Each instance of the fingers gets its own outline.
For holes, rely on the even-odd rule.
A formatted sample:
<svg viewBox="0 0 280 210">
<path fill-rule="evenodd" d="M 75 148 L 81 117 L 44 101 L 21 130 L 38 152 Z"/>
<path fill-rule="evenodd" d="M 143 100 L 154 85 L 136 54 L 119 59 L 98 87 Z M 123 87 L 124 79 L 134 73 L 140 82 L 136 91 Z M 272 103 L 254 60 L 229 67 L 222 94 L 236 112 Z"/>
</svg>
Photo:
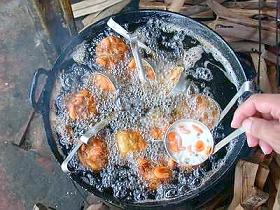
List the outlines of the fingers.
<svg viewBox="0 0 280 210">
<path fill-rule="evenodd" d="M 259 144 L 260 148 L 261 148 L 264 154 L 268 154 L 272 153 L 273 150 L 271 146 L 264 141 L 260 141 Z"/>
<path fill-rule="evenodd" d="M 276 151 L 278 150 L 280 138 L 279 134 L 280 132 L 280 125 L 279 121 L 268 121 L 264 119 L 252 117 L 249 118 L 243 121 L 242 126 L 245 130 L 248 138 L 248 143 L 249 147 L 250 145 L 254 146 L 256 143 L 256 139 L 260 139 L 259 143 L 264 153 L 269 154 L 271 149 L 270 147 L 271 147 Z"/>
<path fill-rule="evenodd" d="M 251 147 L 255 147 L 259 144 L 259 140 L 253 136 L 248 133 L 246 133 L 248 146 Z"/>
<path fill-rule="evenodd" d="M 242 104 L 240 106 L 236 111 L 233 118 L 231 126 L 235 128 L 241 127 L 240 126 L 244 119 L 254 116 L 257 112 L 259 112 L 267 116 L 271 116 L 275 119 L 279 119 L 280 117 L 280 94 L 255 94 Z"/>
<path fill-rule="evenodd" d="M 271 146 L 264 141 L 258 141 L 260 140 L 255 137 L 247 133 L 246 132 L 248 146 L 251 147 L 256 147 L 258 144 L 262 150 L 264 154 L 270 154 L 273 150 Z"/>
</svg>

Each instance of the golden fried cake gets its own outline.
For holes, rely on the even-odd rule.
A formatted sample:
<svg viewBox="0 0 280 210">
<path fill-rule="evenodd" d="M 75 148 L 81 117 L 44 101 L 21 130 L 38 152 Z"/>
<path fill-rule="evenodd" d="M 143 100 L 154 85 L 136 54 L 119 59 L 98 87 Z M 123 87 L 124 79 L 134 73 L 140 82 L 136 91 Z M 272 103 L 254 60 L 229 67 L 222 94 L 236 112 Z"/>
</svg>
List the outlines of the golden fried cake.
<svg viewBox="0 0 280 210">
<path fill-rule="evenodd" d="M 169 166 L 164 166 L 161 164 L 154 166 L 152 165 L 151 161 L 148 160 L 143 158 L 141 158 L 137 160 L 139 174 L 142 179 L 146 182 L 148 183 L 148 187 L 152 190 L 156 189 L 160 184 L 168 182 L 171 179 L 172 175 L 172 168 L 169 168 Z M 174 166 L 173 164 L 172 167 Z"/>
<path fill-rule="evenodd" d="M 116 138 L 119 151 L 121 155 L 121 156 L 125 156 L 129 153 L 138 152 L 144 150 L 147 146 L 147 144 L 139 131 L 131 130 L 120 130 L 115 134 L 115 138 Z"/>
<path fill-rule="evenodd" d="M 79 119 L 86 119 L 90 117 L 95 115 L 97 112 L 96 108 L 96 104 L 93 95 L 87 90 L 86 89 L 79 91 L 79 92 L 72 95 L 68 100 L 66 104 L 67 104 L 67 111 L 68 109 L 70 119 L 74 120 Z"/>
<path fill-rule="evenodd" d="M 78 158 L 82 165 L 93 170 L 94 171 L 99 171 L 103 169 L 107 164 L 108 160 L 108 156 L 107 147 L 105 142 L 102 138 L 95 137 L 90 140 L 88 144 L 83 144 L 79 150 L 78 153 Z"/>
</svg>

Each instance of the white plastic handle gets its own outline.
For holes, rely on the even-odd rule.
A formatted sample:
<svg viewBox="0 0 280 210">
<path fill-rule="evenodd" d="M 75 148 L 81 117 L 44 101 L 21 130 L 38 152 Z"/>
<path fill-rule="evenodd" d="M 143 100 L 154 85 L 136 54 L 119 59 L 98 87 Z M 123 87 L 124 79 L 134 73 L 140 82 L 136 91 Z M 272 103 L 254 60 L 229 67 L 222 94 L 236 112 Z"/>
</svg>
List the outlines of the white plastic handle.
<svg viewBox="0 0 280 210">
<path fill-rule="evenodd" d="M 253 91 L 252 84 L 253 86 L 253 82 L 251 81 L 247 81 L 243 83 L 241 87 L 231 100 L 227 105 L 222 112 L 221 111 L 220 117 L 217 123 L 216 122 L 216 127 L 226 115 L 238 99 L 240 97 L 246 92 L 251 91 Z"/>
<path fill-rule="evenodd" d="M 213 153 L 214 155 L 217 152 L 231 141 L 237 137 L 245 132 L 245 130 L 241 127 L 237 129 L 230 134 L 222 140 L 217 144 L 215 145 Z"/>
</svg>

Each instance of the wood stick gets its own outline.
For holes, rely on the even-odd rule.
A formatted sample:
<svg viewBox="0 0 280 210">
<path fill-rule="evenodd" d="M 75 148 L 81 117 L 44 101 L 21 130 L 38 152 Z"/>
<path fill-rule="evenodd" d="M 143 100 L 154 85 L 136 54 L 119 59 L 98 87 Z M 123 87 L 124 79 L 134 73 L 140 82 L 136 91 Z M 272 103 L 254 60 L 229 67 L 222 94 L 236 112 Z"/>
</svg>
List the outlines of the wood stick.
<svg viewBox="0 0 280 210">
<path fill-rule="evenodd" d="M 257 172 L 259 165 L 254 163 L 248 162 L 244 160 L 240 160 L 237 164 L 235 170 L 234 190 L 234 196 L 232 201 L 228 209 L 231 210 L 235 209 L 240 203 L 242 203 L 245 198 L 247 198 L 251 191 L 254 186 L 254 184 Z"/>
<path fill-rule="evenodd" d="M 255 27 L 258 27 L 259 24 L 257 20 L 254 20 L 241 15 L 237 13 L 235 13 L 223 6 L 217 2 L 213 0 L 207 0 L 207 4 L 216 14 L 216 15 L 229 21 Z M 273 31 L 275 31 L 276 27 L 276 24 L 271 23 L 264 24 L 262 24 L 262 28 Z"/>
<path fill-rule="evenodd" d="M 263 57 L 260 57 L 260 61 L 259 84 L 260 89 L 265 93 L 272 93 L 272 90 L 270 82 L 268 78 L 267 72 L 267 68 L 266 63 Z M 256 72 L 258 71 L 259 58 L 259 54 L 257 53 L 252 53 L 250 54 L 255 68 Z"/>
<path fill-rule="evenodd" d="M 263 164 L 260 164 L 258 168 L 258 170 L 256 176 L 255 185 L 258 189 L 263 190 L 263 188 L 266 182 L 269 172 L 270 172 L 269 167 Z"/>
<path fill-rule="evenodd" d="M 97 12 L 105 9 L 106 8 L 110 7 L 122 1 L 123 0 L 108 0 L 102 3 L 93 5 L 73 11 L 74 18 L 82 17 L 83 16 Z"/>
</svg>

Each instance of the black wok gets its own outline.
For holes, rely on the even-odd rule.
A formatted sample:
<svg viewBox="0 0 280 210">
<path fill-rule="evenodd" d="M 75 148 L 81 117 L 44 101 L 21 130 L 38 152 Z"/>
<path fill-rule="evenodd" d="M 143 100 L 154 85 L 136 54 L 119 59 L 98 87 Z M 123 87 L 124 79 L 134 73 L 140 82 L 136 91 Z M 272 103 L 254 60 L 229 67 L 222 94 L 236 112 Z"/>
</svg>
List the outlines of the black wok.
<svg viewBox="0 0 280 210">
<path fill-rule="evenodd" d="M 51 70 L 39 69 L 35 72 L 30 93 L 30 98 L 33 108 L 42 114 L 48 143 L 57 161 L 61 164 L 64 159 L 67 152 L 59 146 L 56 134 L 53 127 L 52 121 L 54 110 L 54 93 L 57 87 L 57 76 L 59 72 L 72 62 L 71 53 L 76 46 L 84 41 L 96 36 L 105 29 L 108 17 L 90 26 L 74 37 L 70 43 L 58 58 Z M 241 157 L 248 154 L 248 149 L 245 145 L 245 136 L 240 136 L 238 140 L 218 172 L 214 173 L 203 186 L 191 193 L 168 200 L 153 201 L 138 203 L 132 203 L 127 201 L 123 201 L 114 197 L 108 191 L 100 192 L 88 183 L 81 174 L 77 173 L 70 174 L 71 178 L 84 188 L 109 203 L 124 208 L 147 208 L 164 207 L 168 209 L 176 205 L 190 208 L 195 207 L 211 198 L 221 189 L 225 186 L 226 181 L 232 174 L 236 161 Z M 128 24 L 128 29 L 133 31 L 140 25 L 144 24 L 150 17 L 163 19 L 181 27 L 190 29 L 217 48 L 230 63 L 233 70 L 233 75 L 237 78 L 235 86 L 239 88 L 246 79 L 242 66 L 233 51 L 220 36 L 205 26 L 187 17 L 178 14 L 165 11 L 155 10 L 138 11 L 125 13 L 114 16 L 114 20 L 122 25 Z M 231 84 L 225 82 L 218 78 L 222 75 L 216 74 L 214 80 L 209 85 L 213 91 L 215 100 L 220 104 L 222 108 L 228 103 L 231 98 L 236 92 L 236 88 Z M 43 91 L 39 99 L 36 99 L 35 94 L 39 77 L 45 75 L 47 78 Z M 231 132 L 230 125 L 230 116 L 224 119 L 224 125 L 229 128 L 224 133 Z"/>
</svg>

